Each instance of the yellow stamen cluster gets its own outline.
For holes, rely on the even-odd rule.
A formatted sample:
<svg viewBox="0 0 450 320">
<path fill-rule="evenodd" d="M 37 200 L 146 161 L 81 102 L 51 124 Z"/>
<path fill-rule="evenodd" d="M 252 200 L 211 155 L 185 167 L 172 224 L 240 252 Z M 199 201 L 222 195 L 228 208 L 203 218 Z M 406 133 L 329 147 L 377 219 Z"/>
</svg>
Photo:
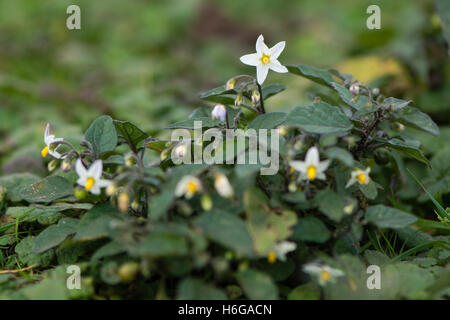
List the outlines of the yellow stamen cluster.
<svg viewBox="0 0 450 320">
<path fill-rule="evenodd" d="M 263 64 L 268 64 L 270 61 L 270 56 L 269 56 L 265 54 L 263 54 L 261 58 L 262 59 L 260 59 Z"/>
<path fill-rule="evenodd" d="M 328 271 L 324 270 L 322 270 L 320 275 L 322 280 L 324 281 L 322 282 L 326 282 L 330 280 L 331 276 L 331 275 Z"/>
<path fill-rule="evenodd" d="M 269 263 L 273 263 L 275 262 L 277 257 L 276 258 L 276 253 L 272 251 L 272 252 L 269 253 L 267 259 Z"/>
<path fill-rule="evenodd" d="M 91 190 L 95 183 L 95 179 L 91 177 L 87 179 L 85 187 L 86 190 L 89 191 Z"/>
<path fill-rule="evenodd" d="M 46 157 L 48 155 L 49 151 L 49 150 L 48 146 L 47 146 L 43 148 L 41 152 L 42 157 Z"/>
<path fill-rule="evenodd" d="M 198 189 L 196 183 L 191 181 L 189 183 L 188 181 L 187 188 L 188 192 L 193 193 L 195 193 L 197 190 Z"/>
<path fill-rule="evenodd" d="M 367 179 L 365 173 L 362 172 L 358 174 L 357 177 L 358 181 L 362 184 L 366 184 L 367 183 Z"/>
<path fill-rule="evenodd" d="M 307 169 L 307 176 L 309 180 L 314 180 L 316 178 L 317 170 L 315 166 L 309 166 Z"/>
</svg>

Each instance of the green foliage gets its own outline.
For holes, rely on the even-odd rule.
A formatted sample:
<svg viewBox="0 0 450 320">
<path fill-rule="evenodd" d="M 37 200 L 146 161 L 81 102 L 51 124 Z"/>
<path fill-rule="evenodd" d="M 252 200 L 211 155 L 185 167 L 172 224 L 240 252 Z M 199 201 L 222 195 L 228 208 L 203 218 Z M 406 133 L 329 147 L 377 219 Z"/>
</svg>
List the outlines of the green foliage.
<svg viewBox="0 0 450 320">
<path fill-rule="evenodd" d="M 18 32 L 26 48 L 7 46 L 0 55 L 7 68 L 0 75 L 0 92 L 12 106 L 0 109 L 0 134 L 8 133 L 0 149 L 0 298 L 13 299 L 294 299 L 444 299 L 449 297 L 449 248 L 448 210 L 444 209 L 450 193 L 448 131 L 445 118 L 446 82 L 427 89 L 427 65 L 435 73 L 442 66 L 433 60 L 415 59 L 419 52 L 405 45 L 413 32 L 419 34 L 418 4 L 407 3 L 412 19 L 394 19 L 402 28 L 387 31 L 380 41 L 391 43 L 391 37 L 404 40 L 394 44 L 416 79 L 408 90 L 387 74 L 364 83 L 354 76 L 339 71 L 300 64 L 287 66 L 290 73 L 261 88 L 251 75 L 236 76 L 232 90 L 225 83 L 198 96 L 192 92 L 230 76 L 229 52 L 214 43 L 214 49 L 184 47 L 177 39 L 186 35 L 192 4 L 189 0 L 174 7 L 161 3 L 150 10 L 140 4 L 132 30 L 145 30 L 138 34 L 130 33 L 123 20 L 112 39 L 104 42 L 105 29 L 92 20 L 98 31 L 80 38 L 57 51 L 57 57 L 43 57 L 41 46 L 52 47 L 69 36 L 52 29 L 44 44 L 28 43 L 28 34 Z M 202 121 L 201 129 L 220 129 L 279 129 L 279 151 L 267 144 L 268 151 L 279 152 L 279 169 L 275 175 L 261 176 L 262 160 L 254 164 L 175 164 L 171 153 L 179 144 L 169 138 L 171 129 L 194 129 L 194 121 Z M 305 33 L 289 54 L 297 59 L 300 51 L 310 52 L 308 60 L 324 66 L 340 61 L 345 54 L 369 51 L 371 44 L 337 47 L 327 41 L 327 50 Z M 69 148 L 66 160 L 40 160 L 37 146 L 42 147 L 42 127 L 21 125 L 28 116 L 36 122 L 50 121 L 57 136 L 66 139 L 60 149 Z M 103 160 L 102 179 L 114 182 L 99 194 L 90 193 L 87 185 L 79 185 L 74 163 L 81 158 L 87 169 L 97 160 Z M 313 146 L 326 166 L 323 178 L 306 179 L 291 165 L 293 161 L 303 161 Z M 326 284 L 302 268 L 311 263 L 325 264 L 344 273 Z M 366 267 L 372 263 L 381 266 L 382 290 L 368 290 Z M 67 290 L 67 265 L 80 265 L 82 274 L 81 290 Z M 187 176 L 197 177 L 201 184 L 191 196 L 177 194 L 178 184 Z M 8 8 L 23 4 L 0 4 L 0 17 L 9 28 L 1 28 L 7 42 L 16 23 L 7 17 Z M 41 84 L 38 73 L 56 64 L 51 73 L 65 81 L 60 86 Z M 212 119 L 210 106 L 218 103 L 226 105 L 226 121 Z M 442 25 L 447 25 L 446 4 L 437 1 Z M 216 183 L 219 175 L 224 175 L 233 194 L 224 196 L 227 186 Z M 351 29 L 344 36 L 332 34 L 337 43 L 348 43 Z M 203 151 L 214 143 L 205 139 L 194 141 Z M 30 64 L 28 52 L 35 52 L 43 63 Z M 364 181 L 354 175 L 367 168 L 372 169 Z M 188 116 L 185 104 L 201 104 Z M 428 40 L 437 35 L 435 29 L 423 33 Z M 359 31 L 354 38 L 369 39 L 370 34 Z M 306 11 L 313 10 L 316 2 L 305 1 Z M 80 97 L 71 93 L 81 89 L 75 82 L 86 87 Z M 154 40 L 143 48 L 139 44 L 150 36 Z M 192 51 L 197 56 L 194 62 L 183 54 Z M 219 147 L 225 149 L 236 144 L 226 141 Z M 69 66 L 70 80 L 60 65 Z M 117 3 L 116 13 L 128 8 Z M 240 5 L 228 4 L 245 15 Z M 188 80 L 172 81 L 187 73 Z M 249 158 L 249 142 L 242 152 Z M 91 72 L 93 65 L 99 65 L 98 74 Z M 175 17 L 170 25 L 162 17 Z M 63 111 L 49 106 L 62 104 Z M 260 16 L 257 7 L 251 17 Z M 203 50 L 215 56 L 205 58 Z M 251 100 L 256 91 L 259 100 Z M 51 170 L 44 176 L 46 164 Z M 362 9 L 353 3 L 352 10 Z M 307 43 L 307 50 L 298 50 Z"/>
</svg>

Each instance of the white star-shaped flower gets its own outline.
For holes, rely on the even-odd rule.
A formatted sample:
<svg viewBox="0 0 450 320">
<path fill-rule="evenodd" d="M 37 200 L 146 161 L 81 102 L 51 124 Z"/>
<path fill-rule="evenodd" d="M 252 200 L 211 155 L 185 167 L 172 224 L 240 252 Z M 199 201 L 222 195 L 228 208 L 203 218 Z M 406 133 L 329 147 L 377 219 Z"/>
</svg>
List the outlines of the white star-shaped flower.
<svg viewBox="0 0 450 320">
<path fill-rule="evenodd" d="M 60 145 L 58 143 L 63 141 L 65 139 L 61 138 L 55 138 L 55 135 L 51 135 L 50 132 L 50 125 L 51 124 L 47 123 L 44 136 L 44 141 L 46 145 L 47 146 L 42 149 L 41 154 L 44 158 L 45 157 L 49 154 L 55 158 L 58 159 L 62 159 L 66 158 L 59 153 L 58 154 L 57 150 Z"/>
<path fill-rule="evenodd" d="M 288 69 L 279 62 L 278 58 L 284 49 L 285 47 L 285 41 L 281 41 L 271 48 L 269 49 L 264 42 L 264 38 L 261 34 L 256 41 L 256 53 L 244 55 L 240 59 L 242 63 L 252 66 L 256 66 L 257 70 L 257 81 L 261 86 L 266 79 L 269 69 L 279 73 L 287 73 Z"/>
<path fill-rule="evenodd" d="M 192 198 L 196 193 L 202 191 L 202 186 L 201 182 L 197 177 L 190 175 L 186 175 L 179 181 L 176 187 L 175 192 L 176 197 L 180 197 L 185 196 L 187 200 L 188 199 Z"/>
<path fill-rule="evenodd" d="M 309 180 L 311 181 L 316 179 L 325 180 L 326 178 L 324 173 L 330 164 L 330 160 L 326 160 L 321 162 L 319 158 L 319 152 L 317 147 L 311 147 L 307 152 L 305 159 L 305 161 L 290 161 L 289 164 L 290 166 L 301 173 L 300 178 L 302 180 Z"/>
<path fill-rule="evenodd" d="M 351 177 L 346 186 L 346 188 L 350 187 L 352 185 L 357 182 L 359 182 L 359 184 L 366 185 L 370 182 L 370 179 L 369 174 L 372 168 L 368 167 L 364 170 L 358 169 L 353 170 L 351 173 Z"/>
<path fill-rule="evenodd" d="M 286 261 L 286 256 L 289 252 L 294 251 L 297 247 L 296 243 L 294 242 L 287 241 L 283 241 L 274 245 L 271 252 L 269 253 L 268 257 L 268 261 L 271 263 L 275 262 L 277 258 L 278 259 L 283 262 Z"/>
<path fill-rule="evenodd" d="M 89 169 L 86 169 L 80 159 L 78 159 L 75 168 L 77 173 L 79 177 L 77 181 L 78 184 L 83 187 L 88 191 L 96 195 L 100 194 L 101 188 L 107 187 L 111 183 L 109 180 L 105 180 L 101 178 L 103 170 L 103 165 L 101 160 L 97 160 L 93 162 Z"/>
<path fill-rule="evenodd" d="M 331 267 L 326 265 L 322 266 L 318 264 L 314 263 L 309 263 L 311 264 L 308 264 L 303 267 L 303 271 L 307 273 L 312 275 L 317 276 L 319 284 L 324 287 L 327 283 L 332 283 L 336 281 L 336 278 L 343 276 L 344 276 L 344 274 L 341 270 L 335 269 Z"/>
</svg>

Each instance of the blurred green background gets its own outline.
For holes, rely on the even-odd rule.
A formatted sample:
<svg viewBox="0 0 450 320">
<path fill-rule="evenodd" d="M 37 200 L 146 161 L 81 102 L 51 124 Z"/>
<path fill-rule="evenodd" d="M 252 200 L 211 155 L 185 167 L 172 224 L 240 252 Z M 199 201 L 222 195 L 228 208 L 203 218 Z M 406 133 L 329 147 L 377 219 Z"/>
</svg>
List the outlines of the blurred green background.
<svg viewBox="0 0 450 320">
<path fill-rule="evenodd" d="M 57 135 L 78 141 L 91 121 L 100 114 L 109 114 L 117 119 L 130 121 L 156 136 L 166 124 L 185 118 L 194 108 L 204 104 L 198 97 L 201 92 L 225 83 L 232 76 L 242 73 L 256 74 L 254 69 L 239 62 L 240 55 L 254 52 L 255 39 L 262 33 L 269 47 L 285 39 L 288 45 L 279 60 L 284 64 L 306 63 L 321 68 L 333 67 L 355 75 L 357 79 L 379 86 L 385 94 L 413 100 L 441 126 L 441 138 L 423 137 L 428 155 L 432 154 L 440 143 L 448 147 L 450 112 L 449 95 L 450 72 L 447 49 L 434 1 L 385 0 L 381 1 L 282 0 L 218 1 L 192 0 L 121 1 L 27 0 L 0 0 L 0 154 L 1 174 L 22 171 L 33 166 L 35 172 L 43 169 L 39 156 L 46 122 L 50 122 Z M 289 108 L 309 101 L 319 89 L 300 77 L 272 73 L 265 82 L 287 84 L 291 89 L 273 98 L 266 108 L 270 111 Z M 366 26 L 366 7 L 375 3 L 381 7 L 381 30 L 368 30 Z M 72 3 L 81 7 L 81 30 L 67 30 L 66 25 L 66 9 Z M 27 159 L 17 163 L 17 158 Z"/>
</svg>

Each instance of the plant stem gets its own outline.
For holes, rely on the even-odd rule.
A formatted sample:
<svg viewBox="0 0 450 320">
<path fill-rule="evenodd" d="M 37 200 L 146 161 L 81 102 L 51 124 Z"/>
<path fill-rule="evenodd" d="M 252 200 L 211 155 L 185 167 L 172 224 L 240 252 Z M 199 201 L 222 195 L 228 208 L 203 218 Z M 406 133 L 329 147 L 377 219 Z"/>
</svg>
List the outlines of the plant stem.
<svg viewBox="0 0 450 320">
<path fill-rule="evenodd" d="M 263 114 L 265 113 L 264 100 L 263 96 L 262 89 L 261 85 L 257 82 L 256 82 L 260 96 L 260 105 L 259 103 L 261 113 Z"/>
</svg>

